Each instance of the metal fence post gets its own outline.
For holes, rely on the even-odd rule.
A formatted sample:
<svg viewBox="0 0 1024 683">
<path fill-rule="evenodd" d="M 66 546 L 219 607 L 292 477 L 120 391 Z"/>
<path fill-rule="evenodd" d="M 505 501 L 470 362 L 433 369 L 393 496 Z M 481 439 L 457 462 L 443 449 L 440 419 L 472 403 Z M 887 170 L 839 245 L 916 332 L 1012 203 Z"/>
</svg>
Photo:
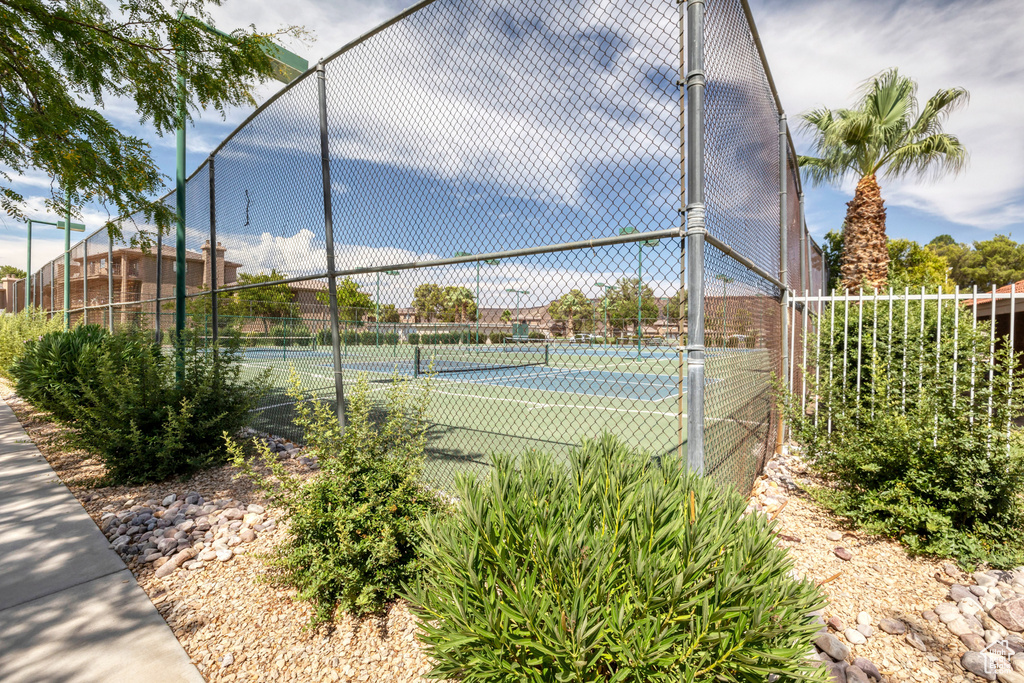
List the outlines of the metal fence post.
<svg viewBox="0 0 1024 683">
<path fill-rule="evenodd" d="M 787 388 L 788 368 L 790 360 L 786 342 L 788 338 L 788 322 L 789 292 L 787 255 L 788 247 L 788 220 L 787 185 L 788 175 L 787 122 L 786 115 L 780 111 L 779 121 L 780 217 L 780 259 L 779 278 L 783 286 L 781 294 L 781 332 L 782 348 L 781 365 L 783 385 Z M 785 439 L 785 422 L 780 420 L 779 441 L 780 448 Z"/>
<path fill-rule="evenodd" d="M 217 276 L 218 256 L 216 226 L 215 173 L 215 154 L 211 154 L 209 158 L 209 201 L 210 247 L 211 269 L 210 273 L 211 319 L 212 326 L 211 335 L 213 348 L 216 353 L 218 345 L 218 298 L 217 291 L 218 285 Z"/>
<path fill-rule="evenodd" d="M 88 325 L 89 321 L 88 299 L 87 292 L 88 264 L 88 238 L 82 239 L 83 253 L 82 275 L 83 285 L 83 323 Z"/>
<path fill-rule="evenodd" d="M 108 328 L 111 333 L 114 331 L 113 314 L 113 237 L 108 227 L 107 231 L 108 235 L 107 268 L 108 292 Z"/>
<path fill-rule="evenodd" d="M 704 442 L 704 238 L 705 232 L 704 175 L 704 136 L 703 119 L 705 79 L 704 66 L 704 25 L 705 7 L 704 0 L 686 0 L 686 62 L 689 66 L 686 75 L 685 142 L 686 220 L 686 269 L 688 296 L 687 383 L 687 465 L 690 470 L 701 475 L 705 473 Z"/>
<path fill-rule="evenodd" d="M 331 196 L 331 182 L 326 99 L 326 80 L 324 63 L 320 61 L 316 67 L 318 90 L 320 141 L 322 172 L 325 241 L 327 264 L 327 273 L 332 343 L 332 353 L 336 399 L 336 410 L 341 430 L 343 435 L 346 427 L 343 380 L 341 361 L 336 277 Z"/>
<path fill-rule="evenodd" d="M 158 228 L 156 251 L 157 258 L 156 265 L 156 290 L 155 294 L 156 298 L 155 307 L 155 335 L 157 343 L 162 343 L 161 326 L 161 316 L 162 272 L 163 257 L 162 246 L 162 233 Z M 127 273 L 122 273 L 122 281 L 126 277 Z"/>
<path fill-rule="evenodd" d="M 50 307 L 50 318 L 52 319 L 55 306 L 55 268 L 54 261 L 50 261 L 50 266 L 51 286 Z"/>
</svg>

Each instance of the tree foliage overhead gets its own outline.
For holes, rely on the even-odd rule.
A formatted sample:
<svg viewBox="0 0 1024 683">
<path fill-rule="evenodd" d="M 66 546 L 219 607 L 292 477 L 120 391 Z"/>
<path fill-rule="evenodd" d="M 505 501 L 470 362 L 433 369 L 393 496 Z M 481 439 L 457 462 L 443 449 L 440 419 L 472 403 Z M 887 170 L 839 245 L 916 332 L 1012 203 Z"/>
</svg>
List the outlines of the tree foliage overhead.
<svg viewBox="0 0 1024 683">
<path fill-rule="evenodd" d="M 839 184 L 852 175 L 858 182 L 853 200 L 849 202 L 844 231 L 844 251 L 842 259 L 842 285 L 847 289 L 885 287 L 888 261 L 885 210 L 877 177 L 892 179 L 907 176 L 921 177 L 963 170 L 967 160 L 967 151 L 957 137 L 943 131 L 943 124 L 948 115 L 968 102 L 968 92 L 961 88 L 939 89 L 922 107 L 917 100 L 917 83 L 892 68 L 866 81 L 855 107 L 839 109 L 818 108 L 803 115 L 803 127 L 813 135 L 815 156 L 800 156 L 797 161 L 813 185 L 824 183 Z"/>
<path fill-rule="evenodd" d="M 12 188 L 13 176 L 36 170 L 53 179 L 46 209 L 63 216 L 69 208 L 96 201 L 113 214 L 124 216 L 140 211 L 147 222 L 163 227 L 173 221 L 174 210 L 155 199 L 165 182 L 153 159 L 150 145 L 141 138 L 120 131 L 101 111 L 111 99 L 129 100 L 143 122 L 151 124 L 159 136 L 172 131 L 179 125 L 177 85 L 179 70 L 187 87 L 187 119 L 205 108 L 224 113 L 229 106 L 254 106 L 252 86 L 269 78 L 273 65 L 265 50 L 275 36 L 302 34 L 297 27 L 289 27 L 270 35 L 250 27 L 227 35 L 202 29 L 200 22 L 213 25 L 206 7 L 219 6 L 223 0 L 139 0 L 55 2 L 44 0 L 0 0 L 0 205 L 11 217 L 24 218 L 23 197 Z M 119 227 L 111 221 L 106 227 L 120 237 Z"/>
<path fill-rule="evenodd" d="M 6 265 L 0 266 L 0 278 L 9 277 L 15 277 L 23 280 L 26 276 L 26 272 L 24 270 L 12 265 Z"/>
</svg>

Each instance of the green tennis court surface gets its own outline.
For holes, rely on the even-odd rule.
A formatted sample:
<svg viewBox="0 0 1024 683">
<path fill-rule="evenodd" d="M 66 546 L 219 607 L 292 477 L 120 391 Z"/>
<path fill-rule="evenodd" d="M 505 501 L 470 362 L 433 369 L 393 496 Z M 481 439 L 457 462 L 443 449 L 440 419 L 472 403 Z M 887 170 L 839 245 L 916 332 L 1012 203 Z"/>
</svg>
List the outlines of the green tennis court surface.
<svg viewBox="0 0 1024 683">
<path fill-rule="evenodd" d="M 484 347 L 398 347 L 348 347 L 342 354 L 342 368 L 347 384 L 363 373 L 373 384 L 372 392 L 382 397 L 395 376 L 420 384 L 430 381 L 432 394 L 426 477 L 438 486 L 450 486 L 456 472 L 485 473 L 494 452 L 518 453 L 532 447 L 563 455 L 584 437 L 611 431 L 635 446 L 657 455 L 674 450 L 685 440 L 685 416 L 678 418 L 686 388 L 679 375 L 680 354 L 674 349 L 634 349 L 552 345 L 514 350 Z M 329 348 L 246 348 L 243 364 L 253 374 L 269 369 L 271 393 L 254 413 L 255 428 L 301 440 L 292 423 L 293 401 L 285 395 L 290 371 L 295 370 L 307 390 L 326 400 L 334 402 L 333 365 Z M 710 351 L 709 364 L 719 376 L 708 376 L 708 384 L 717 384 L 731 374 L 757 364 L 766 354 L 762 351 Z"/>
</svg>

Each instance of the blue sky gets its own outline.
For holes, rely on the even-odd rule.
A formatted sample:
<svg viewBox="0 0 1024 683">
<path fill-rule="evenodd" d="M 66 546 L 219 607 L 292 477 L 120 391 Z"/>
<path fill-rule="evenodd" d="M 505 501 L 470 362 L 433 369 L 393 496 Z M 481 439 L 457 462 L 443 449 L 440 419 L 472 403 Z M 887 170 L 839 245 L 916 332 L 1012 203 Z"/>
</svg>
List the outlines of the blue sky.
<svg viewBox="0 0 1024 683">
<path fill-rule="evenodd" d="M 1010 233 L 1024 240 L 1024 119 L 1019 114 L 1023 99 L 1018 86 L 1024 79 L 1024 52 L 1014 42 L 1024 29 L 1024 14 L 1010 1 L 973 3 L 863 1 L 859 3 L 804 0 L 750 0 L 781 98 L 794 124 L 800 113 L 818 105 L 837 107 L 851 104 L 856 87 L 869 75 L 894 65 L 920 81 L 922 98 L 940 87 L 962 85 L 972 92 L 971 106 L 950 118 L 946 129 L 960 135 L 972 154 L 969 169 L 957 178 L 924 183 L 882 181 L 890 236 L 926 241 L 945 232 L 962 241 L 985 239 L 997 233 Z M 373 2 L 294 0 L 286 4 L 230 1 L 212 11 L 219 28 L 251 24 L 272 29 L 289 22 L 312 28 L 314 41 L 289 45 L 312 62 L 401 10 L 407 2 Z M 562 182 L 552 184 L 541 171 L 524 167 L 521 188 L 506 186 L 486 202 L 486 216 L 498 230 L 522 229 L 520 224 L 502 216 L 544 214 L 535 197 L 548 193 L 548 204 L 559 207 L 558 225 L 571 226 L 588 216 L 612 223 L 631 222 L 652 230 L 664 220 L 665 211 L 639 215 L 625 207 L 596 206 L 587 200 L 588 183 L 614 172 L 614 154 L 603 168 L 599 161 L 584 171 L 566 165 Z M 464 168 L 445 171 L 424 140 L 406 149 L 389 148 L 385 155 L 344 132 L 358 129 L 358 107 L 351 108 L 348 128 L 332 138 L 332 150 L 358 161 L 356 174 L 380 181 L 387 163 L 401 157 L 405 173 L 449 204 L 468 189 L 444 185 Z M 294 273 L 309 265 L 322 240 L 315 235 L 315 217 L 291 210 L 292 223 L 262 233 L 257 253 L 266 256 L 258 265 Z M 417 256 L 442 255 L 455 248 L 473 248 L 474 234 L 468 233 L 455 241 L 421 239 L 407 244 L 384 236 L 361 241 L 358 263 Z M 816 238 L 841 224 L 853 182 L 841 189 L 807 187 L 807 221 Z M 188 169 L 193 169 L 250 111 L 230 110 L 225 120 L 208 112 L 189 131 Z M 108 101 L 108 116 L 151 141 L 158 164 L 171 177 L 174 169 L 174 138 L 159 138 L 139 122 L 129 102 Z M 522 159 L 544 139 L 547 165 L 564 163 L 574 150 L 560 150 L 542 121 L 535 130 L 507 130 L 512 158 Z M 490 285 L 497 292 L 512 279 L 533 280 L 544 276 L 566 281 L 567 256 L 506 266 Z M 23 228 L 6 222 L 0 233 L 0 263 L 24 264 Z M 664 165 L 664 159 L 617 171 L 619 188 L 633 179 L 650 183 L 652 196 L 665 190 L 648 166 Z M 28 175 L 16 185 L 27 195 L 29 207 L 39 210 L 49 179 Z M 601 268 L 588 267 L 588 273 L 611 279 L 627 271 L 628 253 L 607 254 Z M 60 253 L 63 243 L 55 230 L 52 238 L 37 237 L 33 246 L 35 266 Z M 415 130 L 416 112 L 388 124 L 392 140 Z M 487 157 L 468 142 L 455 155 L 463 165 L 480 164 Z M 415 220 L 416 202 L 392 208 L 392 221 Z M 357 66 L 380 69 L 381 52 L 351 57 Z M 107 218 L 101 207 L 88 207 L 83 215 L 92 230 Z M 337 201 L 346 202 L 344 169 L 335 173 Z M 269 168 L 265 196 L 288 172 Z M 372 204 L 352 200 L 352 217 L 372 209 Z M 256 97 L 261 101 L 278 89 L 274 83 L 259 87 Z M 793 125 L 798 151 L 808 150 L 804 135 Z M 528 98 L 529 83 L 505 84 Z M 474 135 L 490 140 L 499 132 L 491 127 Z M 570 75 L 544 72 L 549 84 Z M 600 129 L 609 138 L 627 129 L 612 127 Z M 467 127 L 474 124 L 471 110 L 458 120 Z M 253 210 L 255 218 L 261 202 L 254 187 Z M 630 134 L 645 130 L 642 123 L 631 122 Z M 640 56 L 635 64 L 639 70 L 653 55 Z M 644 111 L 656 111 L 657 91 Z M 567 227 L 559 237 L 570 239 L 576 228 Z M 453 99 L 446 103 L 451 111 L 463 104 Z M 952 35 L 964 50 L 951 50 Z M 428 223 L 429 213 L 421 211 L 419 221 Z M 302 142 L 297 154 L 311 154 Z M 594 141 L 573 139 L 578 147 Z M 597 80 L 596 87 L 615 87 Z"/>
</svg>

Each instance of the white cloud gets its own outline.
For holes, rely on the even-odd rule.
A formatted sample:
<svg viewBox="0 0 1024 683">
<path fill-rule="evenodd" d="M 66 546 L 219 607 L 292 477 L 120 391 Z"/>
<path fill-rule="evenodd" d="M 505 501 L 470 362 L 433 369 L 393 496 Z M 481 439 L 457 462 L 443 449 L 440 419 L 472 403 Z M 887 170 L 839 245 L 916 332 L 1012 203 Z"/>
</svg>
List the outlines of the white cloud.
<svg viewBox="0 0 1024 683">
<path fill-rule="evenodd" d="M 869 76 L 893 65 L 919 82 L 922 101 L 941 87 L 964 86 L 972 93 L 969 108 L 953 115 L 945 128 L 960 137 L 971 153 L 969 169 L 960 176 L 919 184 L 913 181 L 883 181 L 883 194 L 888 204 L 911 208 L 957 223 L 995 230 L 1024 222 L 1024 117 L 1019 116 L 1024 99 L 1020 86 L 1024 79 L 1024 51 L 1019 48 L 1019 37 L 1024 31 L 1024 15 L 1017 0 L 966 3 L 911 0 L 895 3 L 872 0 L 854 3 L 766 0 L 755 4 L 754 12 L 777 87 L 793 128 L 797 114 L 818 106 L 840 107 L 852 104 L 857 86 Z M 807 138 L 797 133 L 797 148 L 808 150 Z"/>
</svg>

